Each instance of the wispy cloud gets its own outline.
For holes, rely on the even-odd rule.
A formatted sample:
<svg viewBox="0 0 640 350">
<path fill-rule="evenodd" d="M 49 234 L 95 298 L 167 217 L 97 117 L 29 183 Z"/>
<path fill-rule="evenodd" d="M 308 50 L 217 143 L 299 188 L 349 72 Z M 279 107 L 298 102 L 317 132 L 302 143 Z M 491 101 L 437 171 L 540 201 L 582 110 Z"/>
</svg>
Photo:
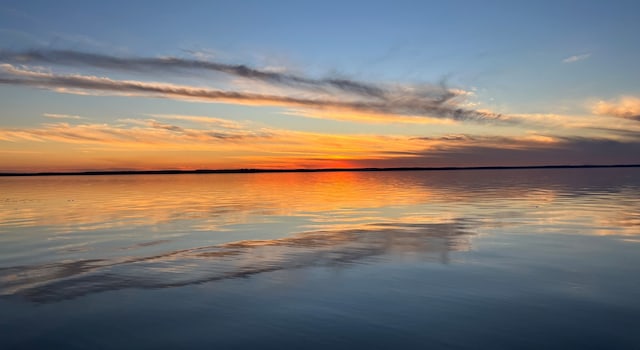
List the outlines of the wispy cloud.
<svg viewBox="0 0 640 350">
<path fill-rule="evenodd" d="M 88 118 L 86 118 L 81 116 L 75 115 L 62 114 L 48 113 L 44 113 L 43 116 L 47 118 L 56 119 L 66 119 L 83 120 Z"/>
<path fill-rule="evenodd" d="M 170 57 L 157 58 L 119 57 L 74 51 L 32 50 L 23 52 L 0 51 L 0 60 L 17 64 L 44 64 L 98 67 L 113 70 L 147 72 L 177 72 L 186 70 L 213 71 L 274 86 L 294 87 L 293 91 L 274 94 L 196 87 L 163 83 L 153 83 L 129 80 L 119 80 L 82 74 L 63 75 L 39 71 L 6 63 L 1 65 L 0 84 L 28 85 L 68 92 L 79 92 L 96 91 L 132 95 L 146 95 L 241 104 L 253 104 L 320 109 L 336 108 L 361 112 L 395 115 L 404 115 L 477 121 L 500 120 L 502 116 L 495 113 L 464 108 L 460 102 L 467 94 L 464 90 L 447 88 L 444 84 L 410 85 L 370 83 L 350 79 L 333 77 L 317 79 L 280 72 L 261 70 L 241 65 L 235 65 L 216 62 Z"/>
<path fill-rule="evenodd" d="M 612 116 L 607 114 L 595 115 L 574 115 L 552 114 L 513 114 L 509 116 L 509 120 L 513 120 L 515 125 L 523 126 L 541 133 L 562 137 L 575 137 L 575 136 L 599 139 L 603 138 L 622 141 L 640 141 L 640 124 L 630 118 L 623 118 Z M 591 107 L 596 108 L 595 104 Z"/>
<path fill-rule="evenodd" d="M 324 109 L 304 108 L 292 108 L 284 112 L 284 114 L 319 119 L 328 119 L 342 121 L 347 121 L 360 123 L 377 124 L 389 124 L 390 122 L 410 124 L 443 124 L 448 125 L 457 123 L 456 121 L 448 118 L 439 118 L 416 115 L 396 115 L 390 118 L 389 114 L 370 111 L 359 111 L 351 109 L 339 108 Z"/>
<path fill-rule="evenodd" d="M 135 146 L 143 147 L 154 144 L 175 142 L 176 138 L 172 136 L 170 132 L 184 134 L 185 141 L 193 137 L 202 135 L 187 134 L 187 130 L 180 127 L 158 122 L 152 119 L 119 119 L 117 125 L 92 123 L 70 124 L 65 122 L 47 123 L 35 128 L 6 128 L 0 129 L 0 140 L 15 142 L 24 140 L 44 142 L 49 141 L 69 143 L 89 143 L 112 144 L 120 143 Z M 193 130 L 205 134 L 204 130 Z"/>
<path fill-rule="evenodd" d="M 121 119 L 111 124 L 85 123 L 47 123 L 31 128 L 0 128 L 0 141 L 7 145 L 24 148 L 37 147 L 40 164 L 47 164 L 47 169 L 86 169 L 87 163 L 96 168 L 112 167 L 113 159 L 119 159 L 118 166 L 130 169 L 180 168 L 184 169 L 245 167 L 268 168 L 376 167 L 421 166 L 469 166 L 579 164 L 609 164 L 640 163 L 640 140 L 636 138 L 616 139 L 601 137 L 558 136 L 533 132 L 510 136 L 467 134 L 446 134 L 422 137 L 397 135 L 328 134 L 256 127 L 252 125 L 237 129 L 229 129 L 211 124 L 203 129 L 181 125 L 184 120 L 176 119 L 147 118 L 143 119 Z M 19 169 L 11 155 L 0 155 L 0 170 Z M 12 161 L 13 167 L 7 168 Z"/>
<path fill-rule="evenodd" d="M 333 88 L 343 92 L 347 92 L 376 97 L 381 97 L 386 93 L 382 88 L 371 84 L 348 79 L 334 78 L 314 79 L 287 73 L 256 69 L 240 64 L 229 64 L 198 59 L 188 59 L 176 57 L 122 57 L 68 50 L 29 50 L 21 52 L 0 51 L 0 60 L 7 62 L 26 64 L 31 63 L 67 65 L 76 67 L 80 65 L 118 70 L 146 72 L 156 72 L 160 71 L 164 73 L 181 70 L 206 70 L 224 73 L 229 75 L 277 84 L 318 89 L 325 88 Z"/>
<path fill-rule="evenodd" d="M 591 55 L 591 53 L 584 53 L 586 54 L 582 54 L 570 56 L 562 60 L 563 63 L 573 63 L 584 60 L 588 59 Z"/>
<path fill-rule="evenodd" d="M 637 120 L 640 121 L 640 98 L 632 96 L 623 96 L 617 99 L 607 101 L 601 100 L 594 104 L 592 110 L 593 113 L 599 115 L 605 115 L 624 118 Z"/>
<path fill-rule="evenodd" d="M 336 135 L 265 128 L 248 127 L 239 129 L 218 128 L 211 126 L 205 129 L 184 127 L 155 119 L 129 119 L 118 119 L 115 124 L 99 124 L 95 123 L 71 124 L 62 122 L 56 123 L 48 123 L 32 128 L 0 128 L 0 140 L 11 142 L 51 142 L 81 145 L 95 145 L 114 148 L 125 147 L 130 150 L 174 151 L 182 152 L 191 151 L 206 151 L 218 153 L 246 150 L 285 158 L 302 154 L 315 157 L 327 157 L 331 155 L 340 155 L 349 157 L 362 156 L 366 154 L 381 155 L 383 149 L 399 149 L 415 151 L 424 148 L 424 142 L 417 142 L 406 137 L 365 135 Z"/>
<path fill-rule="evenodd" d="M 453 135 L 440 138 L 423 138 L 425 142 L 435 142 L 430 148 L 416 152 L 403 152 L 403 158 L 381 158 L 374 160 L 353 161 L 354 166 L 372 166 L 379 167 L 402 166 L 423 166 L 427 163 L 431 166 L 479 166 L 514 165 L 518 166 L 531 165 L 547 165 L 560 164 L 564 165 L 607 164 L 640 164 L 640 141 L 631 141 L 625 142 L 602 138 L 562 137 L 548 137 L 544 135 L 531 135 L 527 137 L 481 137 L 469 135 Z"/>
<path fill-rule="evenodd" d="M 422 137 L 394 135 L 369 135 L 347 134 L 339 135 L 266 128 L 258 128 L 254 125 L 236 125 L 229 121 L 235 128 L 224 128 L 224 120 L 193 119 L 197 121 L 216 121 L 203 128 L 174 124 L 190 120 L 189 116 L 168 116 L 168 118 L 120 119 L 113 124 L 84 123 L 72 124 L 61 122 L 43 124 L 39 127 L 25 128 L 0 128 L 0 140 L 16 144 L 37 143 L 58 145 L 52 148 L 67 147 L 89 149 L 96 154 L 110 155 L 114 152 L 125 151 L 129 154 L 167 154 L 169 158 L 163 156 L 164 167 L 176 164 L 188 167 L 205 167 L 213 159 L 234 158 L 236 163 L 258 167 L 407 166 L 497 165 L 609 163 L 621 163 L 640 160 L 624 150 L 640 149 L 640 141 L 568 136 L 556 136 L 538 133 L 528 133 L 510 136 L 463 134 L 449 134 Z M 620 157 L 608 155 L 608 151 L 617 151 Z"/>
<path fill-rule="evenodd" d="M 149 114 L 149 116 L 160 119 L 182 121 L 184 121 L 207 126 L 215 126 L 224 128 L 229 129 L 240 129 L 245 127 L 247 123 L 238 122 L 226 119 L 206 116 L 183 115 L 167 114 Z"/>
</svg>

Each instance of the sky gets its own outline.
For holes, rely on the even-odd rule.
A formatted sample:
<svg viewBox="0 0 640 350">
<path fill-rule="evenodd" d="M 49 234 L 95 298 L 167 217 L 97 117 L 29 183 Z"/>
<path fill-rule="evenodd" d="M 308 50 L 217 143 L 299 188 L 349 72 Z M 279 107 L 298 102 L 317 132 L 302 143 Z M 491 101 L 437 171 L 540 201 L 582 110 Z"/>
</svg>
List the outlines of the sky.
<svg viewBox="0 0 640 350">
<path fill-rule="evenodd" d="M 636 1 L 107 1 L 3 1 L 0 9 L 0 172 L 191 169 L 494 166 L 616 164 L 640 164 L 640 47 L 638 43 L 640 2 Z"/>
</svg>

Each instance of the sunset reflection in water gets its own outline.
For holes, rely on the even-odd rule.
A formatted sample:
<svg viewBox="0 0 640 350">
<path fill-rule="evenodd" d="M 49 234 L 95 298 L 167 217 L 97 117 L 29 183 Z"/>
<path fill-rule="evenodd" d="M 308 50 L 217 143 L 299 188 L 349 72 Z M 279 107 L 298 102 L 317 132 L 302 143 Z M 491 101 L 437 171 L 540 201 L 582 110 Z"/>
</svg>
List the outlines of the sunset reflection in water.
<svg viewBox="0 0 640 350">
<path fill-rule="evenodd" d="M 602 329 L 602 323 L 630 319 L 620 313 L 634 314 L 640 307 L 636 298 L 640 290 L 628 277 L 637 275 L 640 258 L 636 252 L 640 234 L 640 170 L 632 169 L 404 172 L 342 172 L 320 173 L 21 177 L 0 178 L 0 304 L 20 315 L 33 305 L 73 308 L 97 297 L 119 309 L 119 294 L 149 299 L 137 307 L 157 309 L 165 293 L 186 293 L 202 312 L 213 319 L 211 295 L 228 290 L 244 297 L 243 302 L 235 299 L 215 307 L 237 307 L 249 299 L 264 300 L 265 304 L 228 327 L 244 326 L 254 317 L 266 317 L 301 336 L 319 336 L 307 328 L 294 328 L 293 318 L 308 317 L 308 327 L 321 327 L 321 320 L 348 304 L 370 318 L 370 323 L 359 323 L 345 315 L 344 322 L 373 331 L 385 323 L 377 312 L 383 312 L 404 332 L 412 332 L 414 325 L 431 324 L 439 311 L 475 315 L 490 324 L 481 337 L 492 335 L 490 318 L 511 306 L 518 308 L 540 327 L 553 324 L 547 316 L 531 314 L 530 303 L 552 308 L 570 308 L 576 316 L 586 311 L 600 315 L 599 321 L 578 324 L 580 330 Z M 22 316 L 6 316 L 0 324 L 13 329 L 13 341 L 22 344 L 22 322 L 40 324 Z M 305 308 L 283 312 L 275 307 L 292 301 L 304 301 Z M 275 281 L 287 281 L 273 293 L 251 294 L 253 289 L 272 288 Z M 465 328 L 468 317 L 449 321 L 452 327 Z M 578 344 L 569 327 L 564 334 L 569 344 Z M 285 330 L 274 326 L 270 331 L 279 334 Z M 494 311 L 485 310 L 483 305 L 493 305 Z M 307 307 L 317 311 L 313 315 L 306 313 Z M 341 271 L 329 276 L 322 271 Z M 384 309 L 385 302 L 395 309 Z M 358 332 L 342 337 L 357 337 Z"/>
</svg>

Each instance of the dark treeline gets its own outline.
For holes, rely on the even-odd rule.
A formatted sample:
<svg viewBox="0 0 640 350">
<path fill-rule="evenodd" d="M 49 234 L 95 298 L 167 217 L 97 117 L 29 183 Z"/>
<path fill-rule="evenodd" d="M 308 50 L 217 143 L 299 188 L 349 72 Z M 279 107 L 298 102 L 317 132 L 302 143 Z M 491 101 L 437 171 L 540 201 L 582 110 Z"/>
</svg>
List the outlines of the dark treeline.
<svg viewBox="0 0 640 350">
<path fill-rule="evenodd" d="M 208 169 L 186 170 L 127 170 L 105 171 L 63 172 L 33 172 L 29 173 L 25 172 L 6 172 L 0 173 L 0 176 L 49 176 L 72 175 L 151 175 L 174 174 L 230 174 L 253 173 L 285 173 L 338 172 L 397 171 L 440 171 L 463 170 L 498 170 L 521 169 L 562 169 L 609 168 L 621 168 L 640 167 L 640 164 L 618 164 L 616 165 L 551 165 L 529 166 L 485 166 L 463 167 L 401 167 L 379 168 L 328 168 L 306 169 L 256 169 L 252 168 L 230 169 Z"/>
</svg>

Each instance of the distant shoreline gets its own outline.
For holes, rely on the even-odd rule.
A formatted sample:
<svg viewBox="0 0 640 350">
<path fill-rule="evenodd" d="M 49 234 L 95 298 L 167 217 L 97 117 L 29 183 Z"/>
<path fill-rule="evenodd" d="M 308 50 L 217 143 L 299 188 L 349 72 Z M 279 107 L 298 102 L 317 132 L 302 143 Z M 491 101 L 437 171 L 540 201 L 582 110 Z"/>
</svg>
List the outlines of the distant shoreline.
<svg viewBox="0 0 640 350">
<path fill-rule="evenodd" d="M 138 170 L 104 171 L 64 172 L 50 172 L 16 173 L 4 172 L 0 173 L 0 177 L 17 176 L 70 176 L 93 175 L 155 175 L 178 174 L 234 174 L 257 173 L 304 173 L 327 172 L 373 172 L 396 171 L 441 171 L 464 170 L 506 170 L 529 169 L 574 169 L 597 168 L 629 168 L 640 167 L 640 164 L 620 164 L 616 165 L 551 165 L 529 166 L 484 166 L 462 167 L 400 167 L 378 168 L 326 168 L 304 169 L 254 169 L 248 168 L 244 169 L 208 169 L 186 170 Z"/>
</svg>

